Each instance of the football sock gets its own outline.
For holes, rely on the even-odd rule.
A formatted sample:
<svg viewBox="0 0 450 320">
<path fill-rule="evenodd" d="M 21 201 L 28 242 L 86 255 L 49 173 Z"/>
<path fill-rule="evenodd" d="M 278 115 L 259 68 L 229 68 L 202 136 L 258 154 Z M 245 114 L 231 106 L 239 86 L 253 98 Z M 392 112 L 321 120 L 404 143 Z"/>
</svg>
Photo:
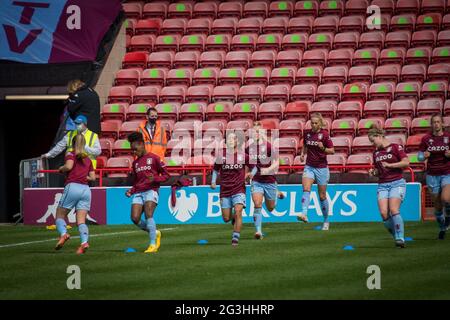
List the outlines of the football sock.
<svg viewBox="0 0 450 320">
<path fill-rule="evenodd" d="M 446 224 L 446 219 L 442 211 L 435 211 L 434 214 L 436 218 L 436 220 L 440 229 L 440 231 L 444 231 L 446 229 L 445 222 Z"/>
<path fill-rule="evenodd" d="M 445 206 L 445 226 L 446 228 L 449 227 L 450 223 L 450 204 L 448 203 L 446 203 Z"/>
<path fill-rule="evenodd" d="M 150 230 L 147 227 L 147 221 L 145 220 L 140 220 L 138 224 L 136 224 L 137 227 L 144 231 L 148 232 Z"/>
<path fill-rule="evenodd" d="M 304 191 L 302 195 L 302 213 L 305 215 L 307 215 L 308 207 L 309 207 L 310 197 L 310 192 L 308 191 Z"/>
<path fill-rule="evenodd" d="M 55 223 L 56 225 L 56 227 L 61 236 L 65 235 L 67 233 L 66 224 L 65 220 L 60 218 L 58 218 Z"/>
<path fill-rule="evenodd" d="M 328 218 L 329 204 L 328 199 L 324 199 L 326 200 L 320 200 L 321 208 L 325 224 L 326 223 L 328 222 Z"/>
<path fill-rule="evenodd" d="M 155 245 L 156 243 L 156 224 L 154 218 L 148 218 L 147 221 L 147 228 L 149 231 L 150 245 Z"/>
<path fill-rule="evenodd" d="M 393 218 L 389 217 L 383 221 L 385 227 L 392 236 L 395 237 L 393 228 L 392 219 Z"/>
<path fill-rule="evenodd" d="M 87 225 L 83 223 L 83 224 L 78 225 L 78 229 L 80 234 L 81 244 L 87 243 L 88 242 L 89 234 L 88 226 Z"/>
<path fill-rule="evenodd" d="M 262 215 L 261 210 L 262 212 L 262 208 L 254 208 L 254 222 L 256 230 L 256 232 L 261 233 L 262 227 Z"/>
<path fill-rule="evenodd" d="M 392 219 L 394 227 L 395 237 L 396 240 L 404 240 L 404 223 L 402 218 L 400 214 L 394 214 L 396 215 L 392 215 Z"/>
<path fill-rule="evenodd" d="M 238 232 L 234 231 L 232 235 L 232 240 L 239 241 L 240 237 L 240 232 Z"/>
</svg>

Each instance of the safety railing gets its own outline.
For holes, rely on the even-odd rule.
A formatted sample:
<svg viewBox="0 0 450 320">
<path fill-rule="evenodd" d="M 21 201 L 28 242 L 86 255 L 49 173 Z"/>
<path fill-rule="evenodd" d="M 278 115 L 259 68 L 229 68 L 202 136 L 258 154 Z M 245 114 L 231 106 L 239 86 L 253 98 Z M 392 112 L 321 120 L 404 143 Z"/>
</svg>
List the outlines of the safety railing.
<svg viewBox="0 0 450 320">
<path fill-rule="evenodd" d="M 212 166 L 208 165 L 185 165 L 181 166 L 171 166 L 166 168 L 169 173 L 191 172 L 197 173 L 201 172 L 202 176 L 202 185 L 206 185 L 207 175 L 212 170 Z M 131 172 L 131 168 L 100 168 L 95 170 L 99 177 L 99 187 L 103 187 L 103 178 L 106 173 L 127 173 Z M 343 170 L 342 173 L 346 170 L 368 170 L 374 167 L 373 166 L 367 165 L 329 165 L 328 168 L 331 169 Z M 280 165 L 279 168 L 280 171 L 285 171 L 287 170 L 291 172 L 296 170 L 303 169 L 306 165 Z M 415 176 L 414 172 L 412 168 L 409 167 L 404 170 L 410 171 L 411 177 L 411 182 L 415 182 Z M 39 170 L 38 173 L 59 173 L 58 170 Z"/>
</svg>

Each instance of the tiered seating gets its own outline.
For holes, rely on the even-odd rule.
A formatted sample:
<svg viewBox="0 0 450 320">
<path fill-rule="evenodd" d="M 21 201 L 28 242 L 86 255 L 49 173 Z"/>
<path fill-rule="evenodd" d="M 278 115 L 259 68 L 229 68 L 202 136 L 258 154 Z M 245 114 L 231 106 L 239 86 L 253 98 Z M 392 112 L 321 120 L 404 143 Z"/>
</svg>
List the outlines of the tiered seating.
<svg viewBox="0 0 450 320">
<path fill-rule="evenodd" d="M 168 129 L 190 121 L 219 121 L 215 125 L 223 135 L 225 128 L 248 128 L 257 120 L 263 120 L 280 129 L 284 163 L 296 163 L 301 147 L 299 138 L 308 126 L 310 112 L 322 112 L 339 154 L 330 158 L 330 163 L 371 163 L 366 153 L 373 150 L 365 135 L 372 124 L 384 127 L 388 134 L 401 135 L 389 137 L 406 145 L 407 151 L 412 154 L 417 151 L 418 136 L 430 130 L 429 116 L 437 112 L 450 117 L 450 96 L 448 88 L 450 73 L 450 4 L 443 0 L 420 0 L 256 1 L 235 0 L 226 2 L 212 1 L 146 2 L 129 1 L 123 5 L 128 18 L 126 31 L 130 38 L 122 64 L 122 69 L 117 73 L 106 104 L 102 110 L 102 143 L 105 158 L 114 156 L 115 139 L 123 138 L 130 126 L 127 122 L 145 120 L 144 111 L 151 106 L 156 106 Z M 370 25 L 366 23 L 366 8 L 372 4 L 380 7 L 382 16 Z M 289 144 L 285 138 L 294 138 Z"/>
</svg>

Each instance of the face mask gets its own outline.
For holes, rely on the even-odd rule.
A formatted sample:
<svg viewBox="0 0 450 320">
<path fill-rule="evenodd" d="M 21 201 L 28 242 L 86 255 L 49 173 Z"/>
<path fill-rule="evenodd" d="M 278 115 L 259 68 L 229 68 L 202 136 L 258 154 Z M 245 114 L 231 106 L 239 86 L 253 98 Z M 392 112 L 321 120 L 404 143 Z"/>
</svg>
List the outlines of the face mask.
<svg viewBox="0 0 450 320">
<path fill-rule="evenodd" d="M 83 124 L 78 124 L 76 128 L 77 128 L 77 131 L 81 132 L 85 132 L 84 131 L 85 128 Z"/>
<path fill-rule="evenodd" d="M 156 123 L 157 119 L 158 118 L 148 118 L 149 123 L 154 124 Z"/>
</svg>

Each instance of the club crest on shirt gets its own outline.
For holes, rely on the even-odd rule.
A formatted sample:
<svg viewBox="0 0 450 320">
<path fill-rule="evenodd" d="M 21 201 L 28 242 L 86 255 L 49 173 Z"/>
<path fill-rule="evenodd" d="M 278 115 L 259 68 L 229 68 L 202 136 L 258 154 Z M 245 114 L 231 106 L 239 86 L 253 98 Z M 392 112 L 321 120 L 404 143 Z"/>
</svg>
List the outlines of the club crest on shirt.
<svg viewBox="0 0 450 320">
<path fill-rule="evenodd" d="M 242 155 L 238 155 L 237 158 L 238 162 L 242 162 L 244 160 Z"/>
<path fill-rule="evenodd" d="M 445 144 L 448 144 L 449 140 L 449 138 L 448 137 L 444 137 L 443 141 L 444 141 Z"/>
<path fill-rule="evenodd" d="M 392 148 L 393 147 L 389 147 L 386 149 L 386 152 L 389 152 L 387 153 L 391 152 Z"/>
<path fill-rule="evenodd" d="M 318 139 L 321 140 L 322 140 L 323 136 L 323 134 L 321 133 L 318 134 Z"/>
<path fill-rule="evenodd" d="M 152 163 L 152 158 L 148 158 L 147 161 L 146 159 L 147 165 L 151 165 Z"/>
<path fill-rule="evenodd" d="M 310 138 L 310 134 L 308 132 L 307 137 L 308 138 Z"/>
<path fill-rule="evenodd" d="M 429 144 L 432 145 L 434 141 L 433 139 L 429 139 Z"/>
</svg>

